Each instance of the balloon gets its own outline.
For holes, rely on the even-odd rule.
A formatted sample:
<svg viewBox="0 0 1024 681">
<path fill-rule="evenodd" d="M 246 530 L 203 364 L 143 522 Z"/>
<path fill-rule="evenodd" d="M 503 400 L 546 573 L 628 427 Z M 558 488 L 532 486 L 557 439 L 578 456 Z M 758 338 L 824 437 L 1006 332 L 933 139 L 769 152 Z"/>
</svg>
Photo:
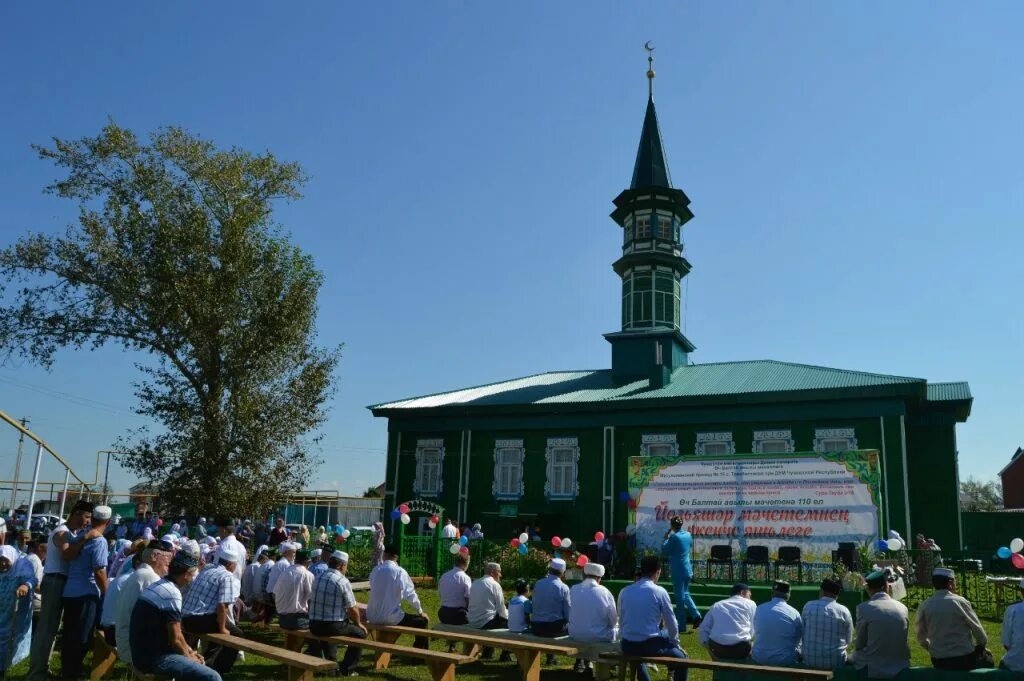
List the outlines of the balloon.
<svg viewBox="0 0 1024 681">
<path fill-rule="evenodd" d="M 342 537 L 345 539 L 349 538 L 351 534 L 350 530 L 346 529 L 342 532 Z"/>
<path fill-rule="evenodd" d="M 409 504 L 402 503 L 398 508 L 400 512 L 404 514 L 408 514 L 410 509 L 408 505 Z"/>
<path fill-rule="evenodd" d="M 888 550 L 893 551 L 899 551 L 902 547 L 902 543 L 897 539 L 890 539 L 886 541 Z"/>
<path fill-rule="evenodd" d="M 462 547 L 467 545 L 469 540 L 467 536 L 463 536 L 459 538 L 459 543 Z"/>
<path fill-rule="evenodd" d="M 400 518 L 402 513 L 398 510 L 396 509 L 390 512 L 390 516 L 392 520 L 396 520 Z"/>
<path fill-rule="evenodd" d="M 630 509 L 636 509 L 637 507 L 637 501 L 633 499 L 629 499 L 627 502 L 627 507 Z"/>
<path fill-rule="evenodd" d="M 619 500 L 622 502 L 626 502 L 630 500 L 630 496 L 628 492 L 626 491 L 622 491 L 619 495 Z"/>
<path fill-rule="evenodd" d="M 556 548 L 560 548 L 561 544 L 561 540 L 559 537 L 555 536 L 551 538 L 551 544 Z"/>
<path fill-rule="evenodd" d="M 520 543 L 524 544 L 528 542 L 529 540 L 529 536 L 528 534 L 524 532 L 519 535 L 519 539 Z"/>
<path fill-rule="evenodd" d="M 589 561 L 589 560 L 586 555 L 581 554 L 577 559 L 577 564 L 580 568 L 581 567 L 585 566 Z"/>
<path fill-rule="evenodd" d="M 453 555 L 459 553 L 461 547 L 456 543 L 454 543 L 450 546 L 449 550 Z"/>
<path fill-rule="evenodd" d="M 511 539 L 511 546 L 515 548 L 518 548 L 521 544 L 521 540 L 517 537 Z"/>
<path fill-rule="evenodd" d="M 518 550 L 518 551 L 521 555 L 525 555 L 528 553 L 528 549 L 527 545 L 524 544 L 520 544 Z"/>
<path fill-rule="evenodd" d="M 403 524 L 409 524 L 411 520 L 410 516 L 406 513 L 402 513 L 400 516 L 400 519 Z"/>
<path fill-rule="evenodd" d="M 888 542 L 884 539 L 879 539 L 876 543 L 876 548 L 883 551 L 888 549 Z"/>
<path fill-rule="evenodd" d="M 1009 545 L 1009 547 L 1013 553 L 1021 553 L 1024 548 L 1024 539 L 1018 538 L 1014 538 Z"/>
<path fill-rule="evenodd" d="M 594 540 L 599 543 L 603 541 L 605 539 L 605 535 L 602 531 L 597 531 L 594 536 Z"/>
<path fill-rule="evenodd" d="M 462 554 L 468 555 L 469 554 L 469 550 L 467 546 L 461 546 L 459 550 Z"/>
<path fill-rule="evenodd" d="M 339 534 L 339 535 L 336 536 L 336 541 L 340 543 L 344 541 L 344 536 Z"/>
<path fill-rule="evenodd" d="M 567 538 L 563 538 L 560 543 L 560 547 L 564 549 L 568 549 L 571 547 L 572 543 L 571 539 Z"/>
<path fill-rule="evenodd" d="M 997 556 L 1003 559 L 1007 559 L 1011 558 L 1013 552 L 1009 548 L 1004 546 L 1005 547 L 1000 547 L 997 551 Z"/>
<path fill-rule="evenodd" d="M 438 524 L 440 519 L 438 515 L 437 516 L 436 514 L 431 517 L 430 522 L 435 523 L 433 524 Z"/>
<path fill-rule="evenodd" d="M 432 520 L 428 521 L 428 523 L 429 529 L 435 529 L 437 525 L 437 523 Z"/>
<path fill-rule="evenodd" d="M 1019 569 L 1024 569 L 1024 555 L 1017 553 L 1013 553 L 1011 557 L 1011 561 L 1014 566 Z"/>
</svg>

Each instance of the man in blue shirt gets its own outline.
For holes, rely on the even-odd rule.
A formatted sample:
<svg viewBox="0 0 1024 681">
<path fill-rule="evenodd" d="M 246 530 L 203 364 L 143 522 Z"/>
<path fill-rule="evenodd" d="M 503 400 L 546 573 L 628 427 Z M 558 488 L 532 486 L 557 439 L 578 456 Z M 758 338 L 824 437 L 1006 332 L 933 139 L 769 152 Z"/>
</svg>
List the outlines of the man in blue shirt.
<svg viewBox="0 0 1024 681">
<path fill-rule="evenodd" d="M 670 599 L 666 590 L 656 583 L 661 575 L 660 559 L 656 556 L 645 556 L 640 564 L 641 579 L 620 591 L 618 609 L 620 620 L 621 649 L 624 655 L 670 657 L 686 659 L 688 655 L 680 647 L 678 641 L 678 630 Z M 673 681 L 686 681 L 688 674 L 687 667 L 676 667 L 673 671 Z M 638 681 L 651 681 L 645 664 L 640 664 L 638 671 Z"/>
<path fill-rule="evenodd" d="M 787 603 L 790 597 L 790 585 L 784 581 L 776 581 L 773 587 L 773 597 L 771 601 L 759 605 L 755 612 L 753 623 L 753 640 L 752 659 L 759 664 L 783 666 L 796 664 L 800 658 L 802 631 L 802 622 L 799 612 Z"/>
<path fill-rule="evenodd" d="M 563 580 L 566 564 L 563 559 L 555 558 L 549 564 L 548 575 L 536 583 L 533 593 L 532 633 L 538 636 L 553 638 L 566 635 L 570 608 L 570 590 Z M 555 664 L 555 655 L 548 654 L 545 661 L 549 664 Z"/>
<path fill-rule="evenodd" d="M 693 622 L 695 627 L 700 625 L 701 616 L 689 592 L 689 588 L 693 575 L 691 560 L 693 537 L 683 526 L 682 517 L 674 516 L 670 522 L 670 528 L 666 533 L 661 552 L 670 562 L 671 575 L 676 605 L 676 620 L 680 632 L 686 632 L 687 614 Z"/>
<path fill-rule="evenodd" d="M 99 621 L 101 599 L 105 593 L 107 584 L 106 571 L 108 556 L 107 542 L 102 536 L 112 516 L 112 509 L 108 506 L 96 506 L 92 512 L 92 531 L 101 533 L 85 542 L 78 556 L 69 563 L 67 580 L 64 587 L 62 600 L 64 615 L 61 656 L 62 676 L 68 679 L 81 678 L 84 659 L 89 649 L 93 632 Z"/>
</svg>

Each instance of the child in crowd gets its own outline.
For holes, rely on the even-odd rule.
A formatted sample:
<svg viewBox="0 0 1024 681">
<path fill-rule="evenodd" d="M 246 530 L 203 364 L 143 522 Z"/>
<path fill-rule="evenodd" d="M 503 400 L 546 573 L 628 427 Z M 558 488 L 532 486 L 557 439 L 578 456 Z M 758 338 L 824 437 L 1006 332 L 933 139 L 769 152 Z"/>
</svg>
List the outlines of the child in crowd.
<svg viewBox="0 0 1024 681">
<path fill-rule="evenodd" d="M 532 614 L 532 604 L 527 595 L 529 592 L 529 585 L 527 581 L 523 579 L 518 579 L 515 584 L 515 588 L 517 595 L 511 599 L 508 608 L 508 625 L 510 632 L 517 633 L 523 633 L 529 630 L 530 615 Z"/>
</svg>

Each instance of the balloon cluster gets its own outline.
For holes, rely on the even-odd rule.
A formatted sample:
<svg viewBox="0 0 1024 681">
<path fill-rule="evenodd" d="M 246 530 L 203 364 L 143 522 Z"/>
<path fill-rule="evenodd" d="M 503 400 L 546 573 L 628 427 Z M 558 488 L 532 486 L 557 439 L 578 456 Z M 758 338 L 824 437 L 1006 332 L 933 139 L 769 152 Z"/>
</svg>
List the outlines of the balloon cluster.
<svg viewBox="0 0 1024 681">
<path fill-rule="evenodd" d="M 390 516 L 392 520 L 399 520 L 404 524 L 409 524 L 411 520 L 409 513 L 409 505 L 404 503 L 391 511 Z"/>
<path fill-rule="evenodd" d="M 1021 553 L 1024 551 L 1024 539 L 1018 538 L 1014 538 L 1008 546 L 1000 547 L 997 551 L 996 555 L 1000 558 L 1010 560 L 1014 567 L 1020 569 L 1024 569 L 1024 554 Z"/>
<path fill-rule="evenodd" d="M 619 501 L 626 503 L 627 507 L 632 510 L 637 508 L 637 502 L 635 498 L 627 491 L 621 491 L 619 494 Z"/>
<path fill-rule="evenodd" d="M 333 528 L 338 542 L 343 542 L 351 536 L 351 531 L 341 524 L 336 524 Z"/>
<path fill-rule="evenodd" d="M 889 539 L 879 539 L 876 544 L 876 549 L 883 551 L 887 550 L 895 552 L 906 548 L 906 543 L 896 530 L 889 530 Z"/>
<path fill-rule="evenodd" d="M 523 532 L 517 537 L 512 538 L 510 543 L 513 548 L 516 548 L 520 555 L 526 555 L 528 552 L 527 544 L 529 540 L 529 533 Z"/>
<path fill-rule="evenodd" d="M 440 517 L 435 514 L 431 518 L 428 522 L 430 529 L 435 529 L 439 523 Z"/>
<path fill-rule="evenodd" d="M 470 551 L 468 547 L 468 539 L 464 536 L 459 539 L 459 541 L 452 544 L 449 548 L 450 553 L 454 555 L 460 553 L 468 555 Z"/>
</svg>

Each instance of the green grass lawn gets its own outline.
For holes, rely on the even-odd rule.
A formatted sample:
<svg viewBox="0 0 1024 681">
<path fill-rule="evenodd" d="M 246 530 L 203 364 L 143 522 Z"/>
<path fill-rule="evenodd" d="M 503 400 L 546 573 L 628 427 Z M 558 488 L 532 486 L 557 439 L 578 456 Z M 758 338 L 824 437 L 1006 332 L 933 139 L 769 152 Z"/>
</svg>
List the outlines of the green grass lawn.
<svg viewBox="0 0 1024 681">
<path fill-rule="evenodd" d="M 366 652 L 359 670 L 361 675 L 382 681 L 431 681 L 431 677 L 424 666 L 413 660 L 393 659 L 390 668 L 383 672 L 372 671 L 372 657 Z M 459 678 L 468 681 L 517 681 L 521 678 L 518 667 L 513 663 L 499 663 L 495 661 L 479 661 L 458 667 L 456 673 Z M 249 655 L 245 661 L 237 663 L 228 678 L 233 679 L 287 679 L 287 672 L 280 665 Z M 581 677 L 572 672 L 572 659 L 560 657 L 558 667 L 543 667 L 543 676 L 548 681 L 578 681 Z M 681 644 L 689 656 L 699 659 L 709 659 L 707 651 L 697 643 L 696 633 L 691 630 L 681 637 Z M 997 665 L 1004 652 L 999 644 L 1000 622 L 982 620 L 990 639 L 989 648 L 993 651 Z M 283 638 L 281 634 L 257 629 L 247 624 L 242 624 L 248 637 L 280 646 Z M 930 660 L 913 637 L 913 615 L 912 611 L 910 648 L 913 666 L 930 666 Z M 419 594 L 426 612 L 432 616 L 438 609 L 438 597 L 435 589 L 419 589 Z M 10 671 L 7 680 L 23 679 L 27 669 L 27 660 Z M 711 681 L 711 671 L 692 670 L 689 677 L 692 681 Z M 110 678 L 116 680 L 130 678 L 122 665 L 118 664 Z M 430 642 L 433 649 L 446 649 L 446 644 L 437 640 Z M 363 591 L 357 595 L 364 602 L 367 594 Z M 666 676 L 663 669 L 655 678 L 662 679 Z M 399 643 L 411 644 L 411 640 L 403 639 Z M 91 666 L 87 660 L 87 670 Z M 53 661 L 57 664 L 56 654 Z"/>
</svg>

